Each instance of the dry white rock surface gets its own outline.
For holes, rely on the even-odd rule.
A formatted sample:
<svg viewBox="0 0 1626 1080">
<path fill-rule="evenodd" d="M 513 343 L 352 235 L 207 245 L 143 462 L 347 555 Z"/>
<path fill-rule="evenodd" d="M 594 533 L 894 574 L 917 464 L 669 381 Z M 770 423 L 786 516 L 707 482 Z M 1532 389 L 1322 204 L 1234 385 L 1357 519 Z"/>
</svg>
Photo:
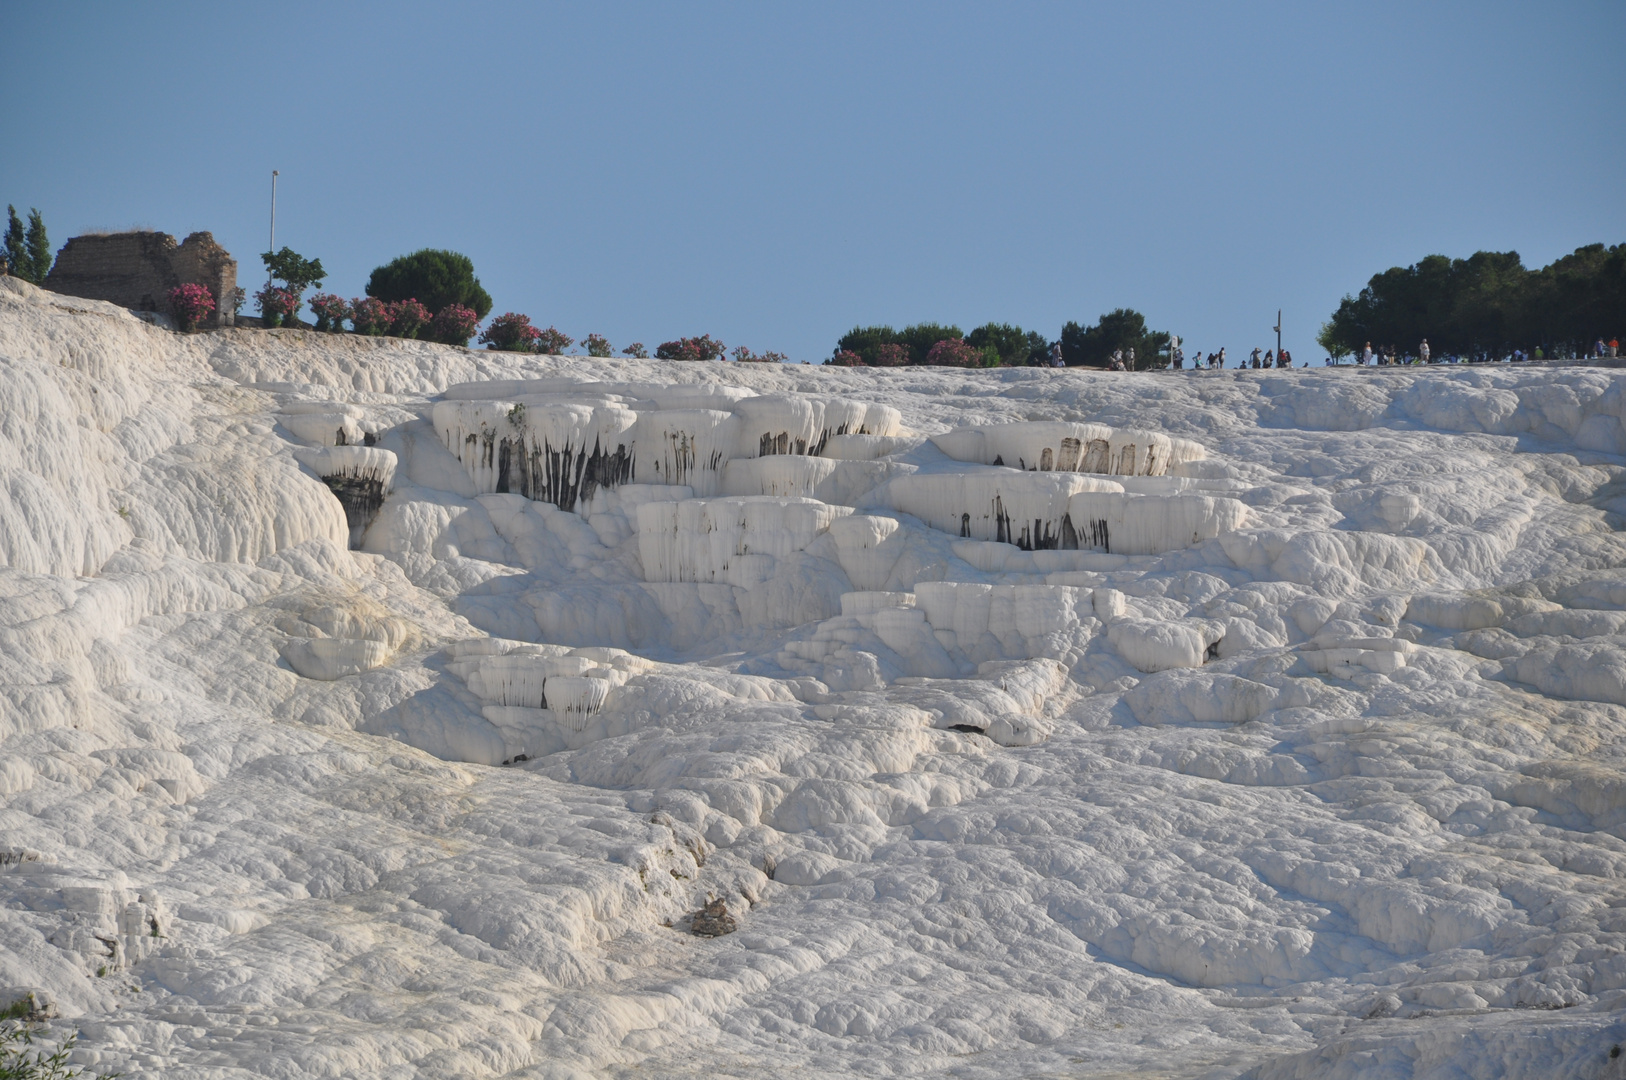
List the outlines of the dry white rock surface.
<svg viewBox="0 0 1626 1080">
<path fill-rule="evenodd" d="M 1626 982 L 1626 377 L 1601 369 L 1244 372 L 1135 375 L 1039 370 L 872 370 L 533 357 L 293 331 L 171 335 L 110 307 L 0 279 L 0 996 L 51 998 L 85 1065 L 134 1077 L 1011 1076 L 1621 1077 Z M 738 929 L 712 939 L 687 932 L 693 916 L 720 899 Z"/>
</svg>

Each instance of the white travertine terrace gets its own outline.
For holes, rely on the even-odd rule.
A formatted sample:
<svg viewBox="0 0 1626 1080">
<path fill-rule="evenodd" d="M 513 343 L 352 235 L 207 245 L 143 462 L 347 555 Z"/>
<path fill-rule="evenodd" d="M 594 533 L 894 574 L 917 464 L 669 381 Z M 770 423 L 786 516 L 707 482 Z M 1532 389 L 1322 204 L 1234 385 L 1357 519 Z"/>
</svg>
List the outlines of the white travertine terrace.
<svg viewBox="0 0 1626 1080">
<path fill-rule="evenodd" d="M 141 1077 L 741 1075 L 1134 1075 L 1463 1077 L 1612 1075 L 1626 986 L 1626 373 L 1582 367 L 1134 374 L 1042 370 L 875 370 L 539 357 L 299 331 L 168 334 L 114 308 L 0 278 L 0 1002 L 50 1003 L 89 1067 Z M 741 932 L 705 941 L 685 932 L 696 910 L 720 898 Z"/>
</svg>

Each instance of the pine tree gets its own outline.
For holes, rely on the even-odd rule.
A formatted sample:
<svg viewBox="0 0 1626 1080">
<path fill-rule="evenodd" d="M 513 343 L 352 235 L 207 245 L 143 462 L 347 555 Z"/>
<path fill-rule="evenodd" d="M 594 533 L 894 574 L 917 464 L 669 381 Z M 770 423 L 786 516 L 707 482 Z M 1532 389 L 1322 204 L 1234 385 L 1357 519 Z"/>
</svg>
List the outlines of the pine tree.
<svg viewBox="0 0 1626 1080">
<path fill-rule="evenodd" d="M 24 227 L 13 206 L 8 205 L 9 220 L 2 254 L 7 265 L 8 273 L 27 278 L 26 249 Z"/>
<path fill-rule="evenodd" d="M 31 208 L 26 237 L 26 259 L 30 270 L 25 276 L 34 284 L 43 286 L 53 261 L 48 239 L 42 216 L 37 209 Z"/>
</svg>

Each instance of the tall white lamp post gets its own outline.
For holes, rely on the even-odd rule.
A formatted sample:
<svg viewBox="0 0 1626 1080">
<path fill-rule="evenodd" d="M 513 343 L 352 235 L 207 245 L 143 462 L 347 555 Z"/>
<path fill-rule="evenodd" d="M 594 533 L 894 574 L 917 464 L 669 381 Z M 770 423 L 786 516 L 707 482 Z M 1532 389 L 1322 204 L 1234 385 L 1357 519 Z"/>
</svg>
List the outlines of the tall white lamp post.
<svg viewBox="0 0 1626 1080">
<path fill-rule="evenodd" d="M 275 220 L 277 179 L 279 175 L 279 170 L 272 170 L 272 179 L 271 209 L 270 222 L 270 244 L 267 252 L 275 253 Z M 272 281 L 271 272 L 268 267 L 268 287 Z"/>
</svg>

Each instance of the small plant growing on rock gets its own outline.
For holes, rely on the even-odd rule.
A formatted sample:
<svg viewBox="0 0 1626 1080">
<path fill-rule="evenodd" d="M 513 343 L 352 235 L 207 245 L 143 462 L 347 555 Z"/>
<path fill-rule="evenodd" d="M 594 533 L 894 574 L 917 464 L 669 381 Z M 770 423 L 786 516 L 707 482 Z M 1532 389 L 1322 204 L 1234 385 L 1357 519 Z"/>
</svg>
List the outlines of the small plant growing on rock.
<svg viewBox="0 0 1626 1080">
<path fill-rule="evenodd" d="M 77 1036 L 71 1036 L 51 1053 L 35 1048 L 36 1036 L 42 1029 L 30 1020 L 26 1012 L 19 1012 L 17 1006 L 26 1006 L 29 1000 L 25 998 L 0 1013 L 0 1080 L 72 1080 L 76 1078 L 91 1078 L 96 1076 L 68 1063 L 77 1043 Z M 104 1080 L 113 1080 L 120 1074 L 109 1074 Z"/>
<path fill-rule="evenodd" d="M 316 319 L 315 330 L 327 332 L 343 332 L 345 320 L 353 317 L 352 305 L 337 294 L 320 293 L 310 297 L 309 306 Z"/>
<path fill-rule="evenodd" d="M 612 347 L 604 336 L 590 332 L 585 339 L 584 344 L 590 357 L 601 358 L 607 358 L 613 355 Z"/>
<path fill-rule="evenodd" d="M 292 321 L 301 304 L 298 294 L 289 289 L 272 285 L 267 285 L 254 294 L 259 307 L 264 325 L 268 328 Z"/>
<path fill-rule="evenodd" d="M 656 350 L 655 357 L 662 359 L 688 361 L 711 361 L 721 359 L 726 348 L 725 344 L 707 334 L 699 337 L 683 338 L 661 344 Z"/>
<path fill-rule="evenodd" d="M 435 314 L 429 325 L 429 338 L 435 341 L 453 346 L 466 346 L 478 327 L 480 318 L 473 308 L 454 303 L 446 306 Z"/>
<path fill-rule="evenodd" d="M 216 305 L 215 298 L 207 287 L 196 283 L 186 283 L 170 289 L 168 298 L 171 312 L 183 332 L 192 332 L 201 321 L 214 312 Z"/>
<path fill-rule="evenodd" d="M 382 336 L 388 332 L 391 320 L 388 304 L 373 297 L 352 299 L 350 306 L 352 324 L 356 333 L 371 336 Z"/>
<path fill-rule="evenodd" d="M 857 352 L 850 350 L 838 350 L 830 359 L 825 362 L 827 366 L 844 366 L 848 367 L 865 366 L 862 357 Z"/>
<path fill-rule="evenodd" d="M 551 326 L 540 332 L 537 341 L 537 352 L 548 355 L 560 355 L 573 344 L 574 339 Z"/>
<path fill-rule="evenodd" d="M 494 318 L 477 339 L 489 349 L 518 352 L 537 352 L 537 344 L 542 332 L 532 325 L 528 316 L 512 312 L 508 312 Z"/>
<path fill-rule="evenodd" d="M 427 307 L 415 299 L 410 298 L 387 304 L 390 323 L 389 330 L 390 335 L 403 338 L 417 338 L 421 329 L 431 321 L 431 314 Z"/>
<path fill-rule="evenodd" d="M 640 342 L 635 342 L 621 350 L 624 356 L 635 358 L 648 358 L 649 355 L 644 344 Z"/>
</svg>

